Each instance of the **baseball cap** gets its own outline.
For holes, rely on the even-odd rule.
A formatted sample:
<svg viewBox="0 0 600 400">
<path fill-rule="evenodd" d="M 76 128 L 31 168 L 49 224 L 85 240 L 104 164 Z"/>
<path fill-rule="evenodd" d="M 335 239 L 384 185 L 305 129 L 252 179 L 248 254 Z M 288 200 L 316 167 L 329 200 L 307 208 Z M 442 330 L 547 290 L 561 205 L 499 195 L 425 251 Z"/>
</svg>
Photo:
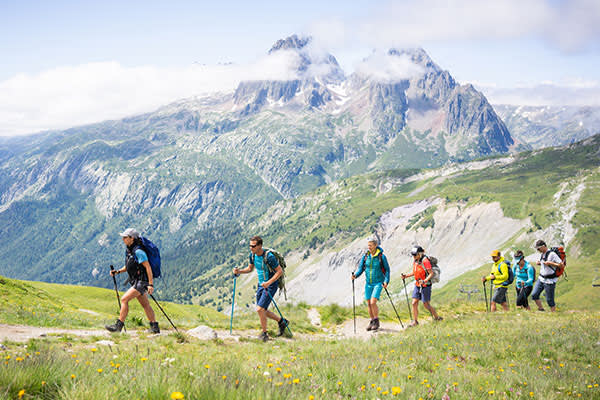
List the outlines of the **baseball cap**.
<svg viewBox="0 0 600 400">
<path fill-rule="evenodd" d="M 127 228 L 121 233 L 120 234 L 121 237 L 128 237 L 139 238 L 140 235 L 138 231 L 133 228 Z"/>
<path fill-rule="evenodd" d="M 500 256 L 500 251 L 498 250 L 494 250 L 491 252 L 491 256 L 493 257 L 497 257 Z"/>
<path fill-rule="evenodd" d="M 411 249 L 411 255 L 417 255 L 419 253 L 424 252 L 424 249 L 420 246 L 416 246 Z"/>
</svg>

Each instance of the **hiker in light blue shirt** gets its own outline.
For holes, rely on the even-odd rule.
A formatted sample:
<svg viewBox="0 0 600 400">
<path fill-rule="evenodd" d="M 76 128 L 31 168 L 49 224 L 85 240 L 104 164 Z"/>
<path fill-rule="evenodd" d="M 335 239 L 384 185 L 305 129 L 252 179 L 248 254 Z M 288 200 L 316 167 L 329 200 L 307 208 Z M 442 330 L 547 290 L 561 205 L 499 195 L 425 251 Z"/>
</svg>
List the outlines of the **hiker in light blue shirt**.
<svg viewBox="0 0 600 400">
<path fill-rule="evenodd" d="M 377 302 L 380 298 L 381 292 L 389 284 L 390 278 L 390 268 L 386 257 L 383 253 L 383 249 L 379 247 L 376 239 L 368 239 L 368 251 L 362 257 L 356 272 L 352 274 L 352 281 L 360 276 L 364 270 L 366 279 L 365 284 L 365 300 L 367 301 L 368 309 L 371 320 L 367 328 L 368 331 L 378 329 L 380 325 L 378 317 L 378 309 Z"/>
<path fill-rule="evenodd" d="M 515 278 L 517 298 L 516 303 L 517 307 L 522 307 L 530 311 L 530 309 L 528 302 L 528 298 L 532 291 L 535 278 L 535 268 L 525 259 L 522 251 L 518 250 L 513 257 L 513 266 L 512 266 Z"/>
</svg>

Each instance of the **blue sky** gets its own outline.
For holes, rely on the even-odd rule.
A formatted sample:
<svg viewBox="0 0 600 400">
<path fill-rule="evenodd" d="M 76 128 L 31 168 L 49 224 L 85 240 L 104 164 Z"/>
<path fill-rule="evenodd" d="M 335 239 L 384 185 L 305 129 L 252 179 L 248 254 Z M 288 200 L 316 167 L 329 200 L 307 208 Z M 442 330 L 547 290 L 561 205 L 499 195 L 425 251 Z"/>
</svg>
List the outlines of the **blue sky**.
<svg viewBox="0 0 600 400">
<path fill-rule="evenodd" d="M 596 0 L 528 0 L 314 1 L 293 2 L 259 1 L 119 1 L 25 1 L 0 1 L 0 115 L 1 135 L 64 127 L 120 116 L 117 105 L 119 99 L 135 104 L 131 76 L 140 77 L 138 83 L 142 85 L 174 71 L 183 76 L 194 63 L 217 66 L 221 63 L 231 62 L 241 66 L 255 64 L 277 39 L 296 33 L 313 34 L 337 57 L 345 70 L 351 72 L 355 64 L 375 47 L 422 46 L 441 67 L 448 70 L 460 83 L 475 82 L 492 100 L 504 90 L 517 95 L 514 90 L 523 87 L 530 89 L 540 84 L 591 89 L 600 87 L 600 2 Z M 60 110 L 57 105 L 69 102 L 65 90 L 72 84 L 74 92 L 85 91 L 88 108 L 66 107 Z M 162 104 L 159 93 L 152 103 L 141 102 L 137 108 L 120 107 L 122 113 L 135 113 Z M 164 97 L 164 104 L 178 96 L 192 95 L 184 90 L 170 90 Z M 203 92 L 203 82 L 197 82 L 191 89 Z M 103 100 L 115 104 L 110 110 L 100 104 Z M 231 78 L 224 77 L 224 88 L 232 84 Z M 170 84 L 186 86 L 186 82 L 181 79 Z M 92 99 L 89 90 L 101 94 Z M 100 76 L 91 87 L 88 81 Z M 75 96 L 73 100 L 81 105 L 82 101 Z M 79 77 L 74 83 L 69 77 Z"/>
</svg>

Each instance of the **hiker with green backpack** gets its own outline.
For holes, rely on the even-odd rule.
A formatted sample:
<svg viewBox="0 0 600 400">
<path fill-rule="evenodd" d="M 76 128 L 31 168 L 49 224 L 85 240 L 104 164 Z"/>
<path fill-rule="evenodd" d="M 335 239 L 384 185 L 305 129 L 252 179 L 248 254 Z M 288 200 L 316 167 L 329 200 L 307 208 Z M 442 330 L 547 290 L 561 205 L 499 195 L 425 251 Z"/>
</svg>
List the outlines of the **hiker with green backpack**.
<svg viewBox="0 0 600 400">
<path fill-rule="evenodd" d="M 383 253 L 383 249 L 378 246 L 378 241 L 371 237 L 367 242 L 368 251 L 363 255 L 356 271 L 351 276 L 352 282 L 364 272 L 365 274 L 365 287 L 364 296 L 367 303 L 370 318 L 370 322 L 366 329 L 367 331 L 378 330 L 380 326 L 379 317 L 378 319 L 379 312 L 377 304 L 383 289 L 387 289 L 390 279 L 390 268 L 386 257 Z"/>
<path fill-rule="evenodd" d="M 288 320 L 268 310 L 269 306 L 273 300 L 273 297 L 282 283 L 284 271 L 279 260 L 283 258 L 278 253 L 270 249 L 263 249 L 263 240 L 260 236 L 255 236 L 250 239 L 250 246 L 249 265 L 245 269 L 233 268 L 234 275 L 245 274 L 249 273 L 256 269 L 258 277 L 258 285 L 256 295 L 257 312 L 259 316 L 262 331 L 258 338 L 264 342 L 269 340 L 267 329 L 267 318 L 274 320 L 278 323 L 279 331 L 279 336 L 282 336 L 289 324 Z"/>
<path fill-rule="evenodd" d="M 150 333 L 156 334 L 161 333 L 148 297 L 154 290 L 153 283 L 154 277 L 153 270 L 149 260 L 150 255 L 147 246 L 151 245 L 155 247 L 151 242 L 147 241 L 148 245 L 144 246 L 144 238 L 141 237 L 138 231 L 132 228 L 128 228 L 123 232 L 120 235 L 126 247 L 126 259 L 125 266 L 118 270 L 110 269 L 111 276 L 125 272 L 129 275 L 129 281 L 131 288 L 125 293 L 121 299 L 121 305 L 119 319 L 113 324 L 104 327 L 111 332 L 119 332 L 123 329 L 125 320 L 129 311 L 129 301 L 137 298 L 150 322 Z"/>
<path fill-rule="evenodd" d="M 408 327 L 413 327 L 418 325 L 418 305 L 419 301 L 423 301 L 423 306 L 430 312 L 435 321 L 440 321 L 444 319 L 438 315 L 434 307 L 430 304 L 433 280 L 435 276 L 432 263 L 429 257 L 425 255 L 425 250 L 420 246 L 416 246 L 411 249 L 411 255 L 413 258 L 413 272 L 409 274 L 402 274 L 402 279 L 413 276 L 415 280 L 415 285 L 412 296 L 412 309 L 414 318 Z"/>
<path fill-rule="evenodd" d="M 482 277 L 482 282 L 491 281 L 495 288 L 494 294 L 491 299 L 491 311 L 494 312 L 497 310 L 497 304 L 500 304 L 505 311 L 509 310 L 507 299 L 507 289 L 514 279 L 514 274 L 509 262 L 504 259 L 499 250 L 492 250 L 491 255 L 493 262 L 490 275 Z"/>
</svg>

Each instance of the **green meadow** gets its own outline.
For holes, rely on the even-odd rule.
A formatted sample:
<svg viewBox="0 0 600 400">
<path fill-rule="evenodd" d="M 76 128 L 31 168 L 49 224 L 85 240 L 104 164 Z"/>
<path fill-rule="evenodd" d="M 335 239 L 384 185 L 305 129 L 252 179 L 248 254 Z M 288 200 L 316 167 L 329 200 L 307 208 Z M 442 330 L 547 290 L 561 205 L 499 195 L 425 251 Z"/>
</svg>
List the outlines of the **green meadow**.
<svg viewBox="0 0 600 400">
<path fill-rule="evenodd" d="M 133 317 L 143 319 L 139 305 L 133 305 L 127 333 L 86 337 L 69 334 L 53 334 L 23 343 L 6 341 L 0 353 L 0 399 L 105 399 L 114 397 L 132 399 L 370 399 L 392 397 L 412 399 L 526 399 L 600 398 L 600 313 L 595 309 L 567 309 L 568 298 L 558 297 L 560 311 L 556 314 L 515 310 L 487 315 L 483 301 L 448 300 L 442 288 L 435 304 L 446 319 L 436 324 L 422 309 L 422 325 L 391 334 L 379 334 L 369 339 L 343 338 L 327 334 L 352 319 L 352 310 L 333 305 L 319 308 L 324 327 L 312 327 L 306 316 L 307 305 L 285 306 L 281 311 L 293 321 L 294 338 L 277 338 L 266 343 L 244 336 L 238 341 L 223 339 L 201 341 L 184 333 L 186 329 L 202 324 L 218 329 L 229 329 L 229 318 L 204 307 L 166 303 L 162 304 L 182 333 L 176 335 L 156 309 L 164 334 L 150 337 L 132 322 Z M 100 328 L 116 315 L 116 300 L 113 290 L 18 281 L 1 278 L 0 322 L 47 326 Z M 257 334 L 258 319 L 253 312 L 245 312 L 235 316 L 234 329 Z M 382 319 L 392 322 L 396 317 L 388 301 L 381 301 Z M 401 298 L 395 303 L 402 319 L 407 322 L 407 304 Z M 365 316 L 365 305 L 358 305 L 359 315 Z M 99 315 L 79 311 L 80 306 Z M 17 293 L 14 298 L 6 300 L 9 293 Z M 98 341 L 111 340 L 110 346 Z"/>
</svg>

